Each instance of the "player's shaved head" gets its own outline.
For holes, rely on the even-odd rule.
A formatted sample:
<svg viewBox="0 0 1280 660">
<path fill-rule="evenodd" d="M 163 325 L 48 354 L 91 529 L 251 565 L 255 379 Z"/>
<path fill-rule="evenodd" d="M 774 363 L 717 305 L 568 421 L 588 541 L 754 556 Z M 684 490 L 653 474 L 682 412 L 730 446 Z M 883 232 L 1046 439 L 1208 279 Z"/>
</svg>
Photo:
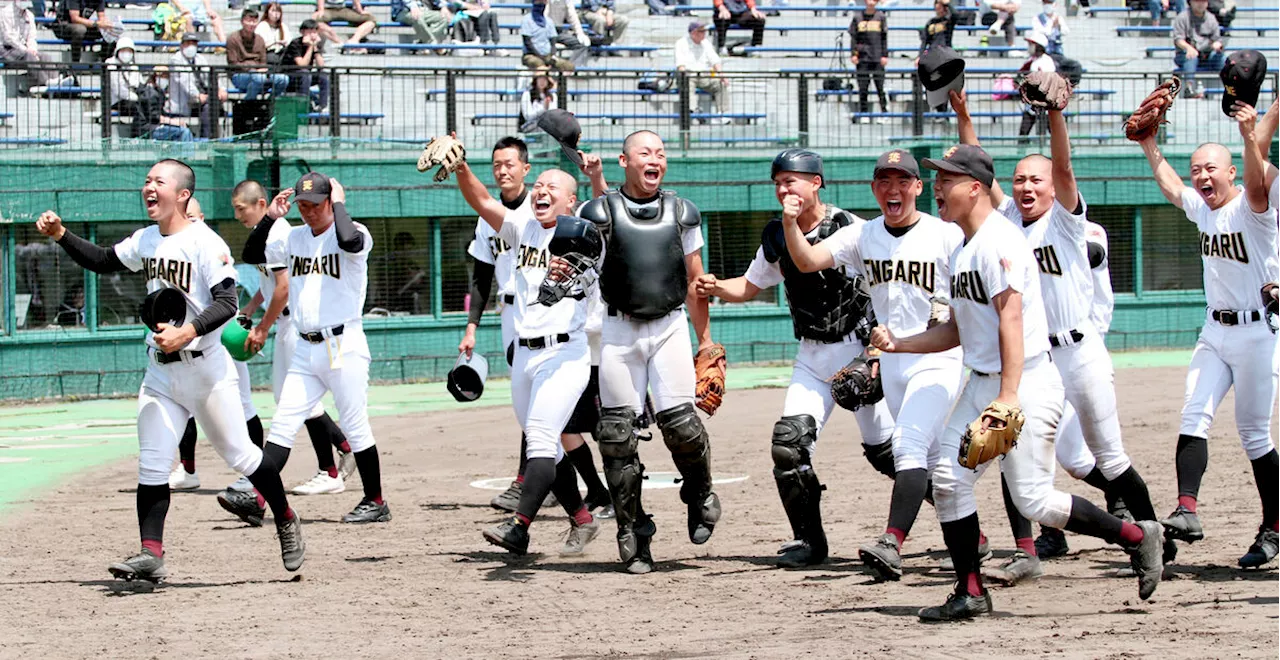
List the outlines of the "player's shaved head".
<svg viewBox="0 0 1280 660">
<path fill-rule="evenodd" d="M 1216 143 L 1204 143 L 1197 148 L 1193 153 L 1191 159 L 1193 166 L 1197 163 L 1202 163 L 1213 162 L 1222 167 L 1228 167 L 1232 165 L 1232 156 L 1229 150 L 1223 145 Z"/>
<path fill-rule="evenodd" d="M 1217 209 L 1233 199 L 1237 193 L 1235 182 L 1237 170 L 1232 163 L 1232 155 L 1223 145 L 1215 143 L 1206 143 L 1199 146 L 1192 154 L 1190 165 L 1190 175 L 1192 186 L 1201 196 L 1211 209 Z"/>
<path fill-rule="evenodd" d="M 571 175 L 562 169 L 547 169 L 539 175 L 538 180 L 549 181 L 554 180 L 563 188 L 573 190 L 577 188 L 577 180 Z"/>
<path fill-rule="evenodd" d="M 1047 168 L 1052 168 L 1052 163 L 1051 159 L 1041 154 L 1029 154 L 1020 160 L 1017 167 L 1028 166 L 1033 166 Z"/>
<path fill-rule="evenodd" d="M 624 140 L 622 151 L 625 154 L 629 154 L 633 146 L 647 145 L 653 147 L 662 147 L 663 143 L 661 137 L 656 133 L 650 130 L 642 129 L 629 134 Z"/>
<path fill-rule="evenodd" d="M 187 216 L 195 220 L 202 220 L 204 216 L 203 215 L 202 207 L 196 198 L 192 197 L 188 201 L 186 211 Z"/>
<path fill-rule="evenodd" d="M 163 166 L 167 172 L 169 177 L 174 181 L 179 191 L 184 190 L 190 191 L 193 196 L 196 184 L 196 179 L 194 171 L 185 163 L 179 160 L 173 159 L 164 159 L 155 164 L 158 166 Z"/>
<path fill-rule="evenodd" d="M 240 200 L 246 203 L 251 204 L 261 200 L 266 200 L 267 196 L 266 190 L 259 182 L 252 180 L 244 180 L 239 183 L 233 188 L 232 195 L 233 200 Z"/>
<path fill-rule="evenodd" d="M 1031 154 L 1020 160 L 1015 168 L 1011 191 L 1013 200 L 1022 216 L 1024 222 L 1036 221 L 1050 211 L 1056 198 L 1056 192 L 1054 184 L 1052 160 L 1041 154 Z"/>
</svg>

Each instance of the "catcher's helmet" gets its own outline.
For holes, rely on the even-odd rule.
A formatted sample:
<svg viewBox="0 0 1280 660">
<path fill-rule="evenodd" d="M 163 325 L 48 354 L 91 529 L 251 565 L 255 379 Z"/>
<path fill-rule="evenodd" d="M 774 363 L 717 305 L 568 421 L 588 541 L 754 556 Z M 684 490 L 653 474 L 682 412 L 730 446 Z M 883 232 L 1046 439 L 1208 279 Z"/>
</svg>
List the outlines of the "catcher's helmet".
<svg viewBox="0 0 1280 660">
<path fill-rule="evenodd" d="M 236 317 L 225 325 L 220 336 L 221 342 L 232 358 L 238 361 L 246 361 L 253 357 L 259 350 L 255 349 L 247 349 L 245 345 L 252 323 L 247 317 L 241 315 Z"/>
<path fill-rule="evenodd" d="M 819 175 L 823 180 L 821 187 L 825 187 L 825 178 L 821 156 L 814 152 L 806 149 L 794 148 L 785 150 L 777 155 L 773 161 L 771 169 L 771 179 L 775 178 L 780 172 L 795 172 Z"/>
<path fill-rule="evenodd" d="M 185 297 L 179 290 L 169 287 L 162 287 L 148 294 L 140 304 L 139 316 L 145 325 L 153 332 L 159 332 L 158 324 L 165 323 L 172 325 L 180 325 L 185 321 L 187 309 Z"/>
</svg>

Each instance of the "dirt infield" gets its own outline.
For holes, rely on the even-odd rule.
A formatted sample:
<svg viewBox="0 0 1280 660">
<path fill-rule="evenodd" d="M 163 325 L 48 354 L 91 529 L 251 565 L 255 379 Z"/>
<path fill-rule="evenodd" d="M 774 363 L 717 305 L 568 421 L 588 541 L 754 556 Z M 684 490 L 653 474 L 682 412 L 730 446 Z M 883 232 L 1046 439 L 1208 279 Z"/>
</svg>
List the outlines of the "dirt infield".
<svg viewBox="0 0 1280 660">
<path fill-rule="evenodd" d="M 995 614 L 963 625 L 929 626 L 916 622 L 916 609 L 943 601 L 951 578 L 935 569 L 943 548 L 937 520 L 926 505 L 906 547 L 906 576 L 898 583 L 876 583 L 862 569 L 855 549 L 883 531 L 891 483 L 865 463 L 851 416 L 841 410 L 821 442 L 815 468 L 828 487 L 823 506 L 834 559 L 812 570 L 784 571 L 772 567 L 774 551 L 790 534 L 772 481 L 768 444 L 783 390 L 731 391 L 720 414 L 709 421 L 716 476 L 748 475 L 747 480 L 718 487 L 726 513 L 709 544 L 695 547 L 687 541 L 683 509 L 673 488 L 645 493 L 660 530 L 652 545 L 659 570 L 644 577 L 618 572 L 612 521 L 582 559 L 556 557 L 567 522 L 561 510 L 546 511 L 533 526 L 532 556 L 515 560 L 483 543 L 478 531 L 501 518 L 486 502 L 494 493 L 467 484 L 513 472 L 518 433 L 506 407 L 374 419 L 393 522 L 356 528 L 335 522 L 359 500 L 358 482 L 343 494 L 293 500 L 306 523 L 307 561 L 296 582 L 282 569 L 272 528 L 250 529 L 224 514 L 211 495 L 233 476 L 202 441 L 198 454 L 205 491 L 175 494 L 165 538 L 172 581 L 151 591 L 110 580 L 104 567 L 137 549 L 133 460 L 120 461 L 7 510 L 0 526 L 0 657 L 232 657 L 571 658 L 609 656 L 667 658 L 914 657 L 1228 658 L 1277 656 L 1277 570 L 1246 573 L 1234 568 L 1259 523 L 1259 504 L 1250 468 L 1234 434 L 1233 398 L 1227 400 L 1215 425 L 1200 508 L 1207 539 L 1182 550 L 1152 601 L 1138 601 L 1136 580 L 1109 575 L 1128 561 L 1123 553 L 1092 539 L 1070 536 L 1071 555 L 1048 563 L 1039 582 L 993 592 Z M 1131 368 L 1117 373 L 1127 446 L 1151 488 L 1158 514 L 1172 510 L 1176 494 L 1173 459 L 1184 370 Z M 994 473 L 980 483 L 980 515 L 994 545 L 1007 551 L 1012 545 Z M 285 474 L 288 485 L 310 477 L 313 457 L 302 440 Z M 660 439 L 640 450 L 650 472 L 674 469 Z M 1059 486 L 1101 502 L 1100 493 L 1059 473 Z"/>
</svg>

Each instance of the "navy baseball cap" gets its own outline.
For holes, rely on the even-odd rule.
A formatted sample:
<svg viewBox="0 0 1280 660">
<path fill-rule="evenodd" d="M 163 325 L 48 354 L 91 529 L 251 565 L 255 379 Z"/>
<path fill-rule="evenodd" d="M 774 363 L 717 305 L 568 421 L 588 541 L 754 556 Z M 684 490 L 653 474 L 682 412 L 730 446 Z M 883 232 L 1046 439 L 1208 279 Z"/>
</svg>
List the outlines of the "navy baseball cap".
<svg viewBox="0 0 1280 660">
<path fill-rule="evenodd" d="M 321 173 L 312 171 L 302 176 L 298 181 L 294 188 L 296 200 L 314 203 L 321 203 L 330 197 L 331 189 L 328 177 Z"/>
<path fill-rule="evenodd" d="M 878 178 L 882 171 L 899 171 L 915 178 L 920 178 L 919 165 L 910 152 L 900 149 L 895 149 L 881 155 L 876 163 L 873 174 L 873 178 Z"/>
<path fill-rule="evenodd" d="M 927 158 L 923 160 L 923 166 L 928 169 L 960 174 L 972 177 L 984 185 L 990 187 L 994 181 L 994 165 L 992 159 L 984 150 L 977 146 L 964 144 L 949 147 L 940 159 Z"/>
<path fill-rule="evenodd" d="M 1257 105 L 1262 86 L 1267 76 L 1267 61 L 1264 55 L 1256 50 L 1241 50 L 1233 53 L 1228 57 L 1225 65 L 1219 74 L 1225 88 L 1221 103 L 1223 112 L 1232 117 L 1232 106 L 1237 100 L 1252 106 Z"/>
</svg>

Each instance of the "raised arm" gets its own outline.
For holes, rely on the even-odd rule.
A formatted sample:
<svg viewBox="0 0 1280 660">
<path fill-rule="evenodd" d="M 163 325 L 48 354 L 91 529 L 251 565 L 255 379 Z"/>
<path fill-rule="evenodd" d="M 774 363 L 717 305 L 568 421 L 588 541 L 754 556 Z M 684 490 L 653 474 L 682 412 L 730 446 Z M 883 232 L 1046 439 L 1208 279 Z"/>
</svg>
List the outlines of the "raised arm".
<svg viewBox="0 0 1280 660">
<path fill-rule="evenodd" d="M 1157 144 L 1154 136 L 1142 140 L 1141 145 L 1161 191 L 1169 202 L 1178 208 L 1182 210 L 1182 194 L 1186 186 L 1182 179 L 1164 157 Z"/>
<path fill-rule="evenodd" d="M 54 239 L 78 265 L 88 270 L 101 274 L 125 271 L 127 269 L 112 248 L 105 248 L 96 245 L 78 236 L 63 226 L 60 218 L 51 211 L 45 211 L 37 221 L 37 230 L 42 234 Z"/>
<path fill-rule="evenodd" d="M 494 199 L 485 186 L 474 173 L 464 160 L 454 172 L 459 190 L 468 204 L 487 223 L 496 231 L 501 231 L 506 214 L 506 209 L 498 200 Z"/>
<path fill-rule="evenodd" d="M 783 228 L 787 249 L 794 263 L 801 272 L 814 272 L 834 267 L 834 258 L 829 248 L 820 242 L 816 245 L 811 245 L 799 228 L 797 220 L 801 206 L 800 198 L 794 195 L 788 195 L 783 201 Z"/>
<path fill-rule="evenodd" d="M 350 253 L 360 253 L 364 247 L 364 235 L 358 231 L 345 206 L 345 190 L 336 179 L 330 178 L 331 191 L 330 198 L 333 208 L 335 230 L 338 244 L 341 249 Z"/>
<path fill-rule="evenodd" d="M 1067 124 L 1062 110 L 1050 110 L 1048 114 L 1051 137 L 1051 151 L 1052 177 L 1058 201 L 1072 213 L 1078 212 L 1081 207 L 1077 183 L 1073 169 Z"/>
<path fill-rule="evenodd" d="M 1237 102 L 1234 106 L 1235 115 L 1244 144 L 1244 186 L 1246 199 L 1251 210 L 1257 213 L 1264 213 L 1270 207 L 1267 193 L 1266 162 L 1256 140 L 1256 111 L 1252 106 Z"/>
<path fill-rule="evenodd" d="M 958 133 L 960 143 L 975 146 L 981 146 L 967 106 L 967 96 L 963 90 L 949 92 L 949 99 L 957 118 Z M 993 181 L 989 196 L 993 207 L 999 207 L 1004 197 L 1003 192 L 997 181 Z"/>
</svg>

